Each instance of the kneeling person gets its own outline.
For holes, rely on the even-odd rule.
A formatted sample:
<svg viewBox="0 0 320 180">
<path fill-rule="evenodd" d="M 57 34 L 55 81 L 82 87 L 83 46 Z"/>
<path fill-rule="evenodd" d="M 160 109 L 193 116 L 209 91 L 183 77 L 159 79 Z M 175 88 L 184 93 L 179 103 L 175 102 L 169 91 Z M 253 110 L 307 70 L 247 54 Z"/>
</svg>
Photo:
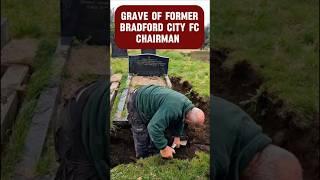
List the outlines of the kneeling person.
<svg viewBox="0 0 320 180">
<path fill-rule="evenodd" d="M 189 99 L 182 94 L 171 89 L 160 86 L 152 85 L 146 85 L 148 86 L 143 86 L 129 93 L 129 98 L 127 106 L 128 110 L 128 116 L 127 118 L 132 127 L 131 128 L 134 140 L 136 154 L 137 158 L 150 156 L 160 150 L 161 156 L 165 158 L 172 158 L 175 151 L 172 147 L 168 145 L 168 141 L 165 137 L 165 132 L 168 128 L 174 137 L 173 143 L 178 149 L 180 146 L 180 137 L 183 135 L 184 123 L 199 125 L 203 125 L 205 118 L 204 112 L 200 109 L 195 107 Z"/>
</svg>

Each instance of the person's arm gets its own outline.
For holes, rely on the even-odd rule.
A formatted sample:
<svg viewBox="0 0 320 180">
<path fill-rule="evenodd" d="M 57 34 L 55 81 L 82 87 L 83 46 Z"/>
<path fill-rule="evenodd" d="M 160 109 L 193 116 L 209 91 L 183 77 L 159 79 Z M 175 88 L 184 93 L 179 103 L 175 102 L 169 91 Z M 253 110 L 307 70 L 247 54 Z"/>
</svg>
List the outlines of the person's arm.
<svg viewBox="0 0 320 180">
<path fill-rule="evenodd" d="M 172 135 L 174 138 L 172 145 L 172 147 L 179 148 L 180 148 L 180 144 L 181 144 L 180 138 L 183 134 L 184 126 L 183 120 L 181 119 L 179 119 L 176 123 L 171 129 Z"/>
<path fill-rule="evenodd" d="M 171 108 L 165 107 L 167 108 L 160 108 L 154 115 L 150 121 L 147 127 L 148 129 L 149 135 L 154 144 L 157 149 L 164 149 L 167 145 L 168 142 L 166 138 L 164 133 L 167 128 L 172 120 L 176 120 L 174 119 L 177 118 L 175 113 Z"/>
<path fill-rule="evenodd" d="M 175 137 L 181 137 L 183 134 L 184 128 L 184 124 L 182 119 L 178 121 L 177 121 L 171 130 L 172 131 L 172 135 Z"/>
</svg>

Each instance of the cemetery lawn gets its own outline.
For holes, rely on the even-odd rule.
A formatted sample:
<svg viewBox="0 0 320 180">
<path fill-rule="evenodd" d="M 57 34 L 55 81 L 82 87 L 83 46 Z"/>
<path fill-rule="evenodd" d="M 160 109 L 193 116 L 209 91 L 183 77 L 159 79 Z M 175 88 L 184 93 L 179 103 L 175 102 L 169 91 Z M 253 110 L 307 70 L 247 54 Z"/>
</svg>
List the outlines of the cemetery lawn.
<svg viewBox="0 0 320 180">
<path fill-rule="evenodd" d="M 287 104 L 288 108 L 299 115 L 307 122 L 311 120 L 315 114 L 319 113 L 319 30 L 319 1 L 304 1 L 296 0 L 290 1 L 281 0 L 277 1 L 257 0 L 252 0 L 236 1 L 226 0 L 213 3 L 211 17 L 212 22 L 211 27 L 213 48 L 217 50 L 228 49 L 227 67 L 231 67 L 235 62 L 245 60 L 254 66 L 264 81 L 262 87 L 283 100 Z"/>
<path fill-rule="evenodd" d="M 13 39 L 34 38 L 40 41 L 32 69 L 33 73 L 29 80 L 24 100 L 22 103 L 21 108 L 17 116 L 16 123 L 13 128 L 11 137 L 5 147 L 3 147 L 1 154 L 1 179 L 12 179 L 15 166 L 21 157 L 24 146 L 25 138 L 29 128 L 30 124 L 40 93 L 47 85 L 49 79 L 52 74 L 52 69 L 51 65 L 57 42 L 59 35 L 59 11 L 59 1 L 51 0 L 44 1 L 40 0 L 27 1 L 15 0 L 1 0 L 1 17 L 6 17 L 8 20 L 10 37 Z M 47 173 L 49 168 L 54 160 L 54 155 L 52 147 L 51 145 L 42 155 L 40 162 L 41 168 L 37 168 L 37 173 L 40 175 Z M 52 138 L 51 135 L 47 141 L 51 142 Z"/>
<path fill-rule="evenodd" d="M 60 28 L 59 24 L 60 18 L 59 11 L 59 5 L 60 1 L 52 0 L 45 0 L 47 1 L 39 0 L 26 1 L 18 0 L 1 0 L 1 17 L 5 17 L 8 18 L 9 30 L 10 36 L 16 39 L 19 38 L 23 38 L 27 37 L 32 38 L 55 38 L 58 36 Z"/>
<path fill-rule="evenodd" d="M 173 176 L 179 179 L 192 180 L 196 179 L 199 180 L 204 180 L 209 178 L 209 170 L 210 172 L 209 163 L 210 159 L 209 154 L 201 152 L 197 152 L 195 157 L 191 159 L 179 160 L 180 159 L 166 160 L 162 159 L 158 154 L 158 156 L 154 156 L 140 160 L 135 163 L 125 164 L 119 165 L 115 167 L 111 170 L 111 179 L 117 180 L 136 179 L 171 179 Z"/>
<path fill-rule="evenodd" d="M 170 78 L 174 76 L 179 77 L 193 85 L 193 90 L 199 93 L 199 95 L 207 99 L 208 101 L 210 94 L 210 67 L 209 60 L 204 60 L 196 59 L 190 55 L 190 53 L 175 51 L 157 50 L 157 54 L 161 56 L 165 56 L 170 58 L 169 63 L 169 70 L 168 74 Z M 115 74 L 119 73 L 124 75 L 122 78 L 126 78 L 128 70 L 128 58 L 111 58 L 111 65 L 112 73 Z M 136 54 L 140 54 L 140 51 L 133 50 L 129 50 L 128 53 L 130 55 Z"/>
<path fill-rule="evenodd" d="M 193 86 L 193 90 L 197 92 L 201 96 L 208 100 L 210 95 L 210 69 L 209 60 L 203 61 L 205 60 L 193 59 L 196 57 L 191 57 L 189 53 L 182 52 L 176 51 L 172 51 L 158 50 L 157 53 L 158 55 L 165 56 L 170 58 L 169 63 L 169 78 L 174 76 L 183 78 L 181 80 L 189 81 Z M 128 71 L 128 58 L 111 58 L 111 68 L 113 74 L 122 74 L 121 84 L 118 92 L 121 93 L 126 86 L 127 75 Z M 114 102 L 111 114 L 111 118 L 112 120 L 116 112 L 118 103 L 120 99 L 120 95 L 118 94 Z M 129 55 L 140 54 L 140 51 L 134 50 L 129 50 L 128 53 Z"/>
<path fill-rule="evenodd" d="M 16 122 L 13 128 L 12 133 L 8 142 L 5 147 L 2 151 L 1 158 L 1 179 L 7 180 L 8 179 L 12 179 L 13 172 L 16 164 L 19 160 L 21 156 L 23 151 L 25 138 L 28 132 L 35 107 L 36 107 L 38 98 L 41 92 L 47 85 L 49 79 L 52 73 L 52 71 L 50 67 L 53 59 L 53 55 L 55 51 L 57 41 L 46 41 L 44 40 L 40 42 L 34 61 L 34 71 L 29 80 L 24 100 L 21 106 L 21 108 L 17 116 Z M 48 159 L 47 153 L 43 153 L 44 159 Z"/>
</svg>

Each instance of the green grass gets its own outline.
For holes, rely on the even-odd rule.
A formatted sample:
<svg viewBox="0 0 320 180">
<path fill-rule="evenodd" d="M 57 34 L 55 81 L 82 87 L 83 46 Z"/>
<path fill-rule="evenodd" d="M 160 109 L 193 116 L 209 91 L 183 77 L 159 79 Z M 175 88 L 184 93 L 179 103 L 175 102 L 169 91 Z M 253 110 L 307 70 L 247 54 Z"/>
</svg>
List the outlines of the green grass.
<svg viewBox="0 0 320 180">
<path fill-rule="evenodd" d="M 207 179 L 209 178 L 209 158 L 210 160 L 209 154 L 202 152 L 197 152 L 195 157 L 190 160 L 180 160 L 176 159 L 170 160 L 165 160 L 158 156 L 153 156 L 142 160 L 138 160 L 137 163 L 125 164 L 117 166 L 111 170 L 111 179 L 118 180 L 125 180 L 130 179 L 134 180 L 139 179 L 143 180 L 144 179 L 153 179 L 157 180 L 164 179 L 162 180 L 169 179 L 198 180 Z"/>
<path fill-rule="evenodd" d="M 111 113 L 111 119 L 113 120 L 115 116 L 117 110 L 118 102 L 119 104 L 121 94 L 126 87 L 127 75 L 125 74 L 123 74 L 121 79 L 119 89 L 118 88 L 118 93 L 114 101 L 114 102 Z M 123 113 L 126 112 L 126 108 L 123 112 Z M 110 121 L 111 123 L 113 122 L 111 121 Z"/>
<path fill-rule="evenodd" d="M 210 94 L 210 89 L 209 85 L 210 81 L 209 66 L 209 61 L 205 61 L 197 59 L 191 59 L 190 53 L 186 53 L 165 51 L 158 51 L 159 55 L 166 56 L 170 58 L 169 67 L 169 76 L 177 76 L 182 77 L 183 80 L 188 80 L 193 86 L 193 90 L 199 93 L 202 97 L 208 98 Z M 111 119 L 114 119 L 117 110 L 117 106 L 119 102 L 122 91 L 126 88 L 126 84 L 128 69 L 128 58 L 111 58 L 111 65 L 112 73 L 115 74 L 119 73 L 122 74 L 122 78 L 120 84 L 119 90 L 113 105 L 111 113 Z M 138 54 L 141 52 L 138 50 L 130 50 L 129 54 Z M 122 116 L 126 116 L 126 109 L 122 112 Z M 198 70 L 201 69 L 201 71 Z"/>
<path fill-rule="evenodd" d="M 29 129 L 31 120 L 36 106 L 38 98 L 42 90 L 47 86 L 49 79 L 53 74 L 53 68 L 51 67 L 54 53 L 56 47 L 57 39 L 59 35 L 59 22 L 60 18 L 59 1 L 53 0 L 35 0 L 31 1 L 15 0 L 1 0 L 1 17 L 6 17 L 8 20 L 9 28 L 9 32 L 11 39 L 31 38 L 35 38 L 40 41 L 34 62 L 32 65 L 33 69 L 33 73 L 29 79 L 25 96 L 18 114 L 17 116 L 16 123 L 13 128 L 13 132 L 6 146 L 2 149 L 1 158 L 1 179 L 12 179 L 11 177 L 16 164 L 21 157 L 24 146 L 25 138 Z M 54 156 L 52 143 L 51 145 L 47 147 L 47 150 L 41 158 L 39 164 L 42 168 L 37 168 L 37 173 L 40 174 L 47 172 L 46 168 L 49 168 L 49 161 L 52 161 Z"/>
<path fill-rule="evenodd" d="M 206 98 L 209 98 L 210 94 L 210 68 L 209 61 L 205 61 L 197 59 L 192 59 L 189 54 L 185 54 L 177 52 L 167 51 L 161 51 L 160 50 L 159 55 L 166 56 L 170 58 L 169 67 L 169 76 L 177 76 L 182 77 L 183 80 L 185 80 L 189 81 L 192 85 L 194 90 L 200 94 L 202 96 Z"/>
<path fill-rule="evenodd" d="M 223 1 L 218 1 L 213 4 L 211 16 L 212 22 L 211 27 L 213 47 L 218 49 L 221 48 L 227 48 L 231 50 L 228 58 L 228 62 L 227 66 L 231 66 L 236 62 L 242 60 L 246 60 L 252 64 L 264 78 L 263 88 L 283 99 L 291 110 L 303 115 L 305 119 L 311 119 L 314 112 L 319 112 L 319 44 L 319 1 L 313 1 L 309 0 L 305 1 L 295 0 L 291 1 L 281 0 L 276 1 L 260 0 L 252 0 L 236 1 L 227 0 Z"/>
<path fill-rule="evenodd" d="M 122 76 L 127 76 L 128 70 L 128 58 L 111 58 L 111 68 L 112 74 L 119 74 L 117 73 L 124 75 Z"/>
<path fill-rule="evenodd" d="M 24 101 L 16 119 L 16 123 L 13 128 L 13 131 L 11 135 L 8 143 L 4 149 L 1 155 L 1 179 L 7 180 L 11 178 L 15 166 L 21 157 L 22 152 L 24 147 L 24 143 L 30 124 L 37 102 L 37 100 L 41 92 L 46 86 L 51 75 L 50 66 L 52 62 L 52 57 L 56 46 L 56 42 L 52 41 L 47 41 L 43 40 L 39 45 L 34 62 L 35 62 L 34 68 L 34 72 L 31 77 L 28 84 Z"/>
<path fill-rule="evenodd" d="M 178 76 L 185 80 L 189 81 L 193 85 L 193 89 L 197 92 L 202 96 L 206 98 L 210 97 L 210 78 L 209 61 L 205 61 L 197 59 L 192 59 L 189 53 L 184 53 L 172 51 L 158 51 L 158 54 L 162 56 L 166 56 L 170 58 L 169 65 L 169 76 Z M 120 73 L 126 75 L 128 71 L 128 58 L 116 58 L 118 59 L 111 58 L 111 66 L 113 74 Z M 128 52 L 131 54 L 139 54 L 140 52 L 136 50 Z"/>
<path fill-rule="evenodd" d="M 29 37 L 33 38 L 46 37 L 56 37 L 59 33 L 59 11 L 59 2 L 61 1 L 55 0 L 1 0 L 1 17 L 7 17 L 8 19 L 10 36 L 14 38 L 20 38 Z"/>
<path fill-rule="evenodd" d="M 41 177 L 51 173 L 54 172 L 54 168 L 56 168 L 55 163 L 56 161 L 55 156 L 54 139 L 54 135 L 52 127 L 49 131 L 48 136 L 46 140 L 46 144 L 45 146 L 46 148 L 42 154 L 38 164 L 37 163 L 36 172 L 37 176 Z"/>
</svg>

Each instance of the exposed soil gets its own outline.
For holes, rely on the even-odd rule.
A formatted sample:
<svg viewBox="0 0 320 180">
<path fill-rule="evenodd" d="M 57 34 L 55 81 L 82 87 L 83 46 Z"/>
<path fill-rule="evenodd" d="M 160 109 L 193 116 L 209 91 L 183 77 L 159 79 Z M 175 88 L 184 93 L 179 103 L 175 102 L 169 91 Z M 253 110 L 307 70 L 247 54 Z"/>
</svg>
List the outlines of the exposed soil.
<svg viewBox="0 0 320 180">
<path fill-rule="evenodd" d="M 110 138 L 110 146 L 111 152 L 110 150 L 111 167 L 115 167 L 117 165 L 121 164 L 125 164 L 136 161 L 134 146 L 134 144 L 132 134 L 130 128 L 118 128 L 114 131 L 111 131 Z"/>
<path fill-rule="evenodd" d="M 205 126 L 203 127 L 187 127 L 187 124 L 186 126 L 185 133 L 186 131 L 186 136 L 188 136 L 188 141 L 191 145 L 190 144 L 191 148 L 196 147 L 195 150 L 200 149 L 205 151 L 209 151 L 210 139 L 210 129 L 209 112 L 209 103 L 196 92 L 192 90 L 192 85 L 187 81 L 183 81 L 181 78 L 177 77 L 171 77 L 171 81 L 173 86 L 173 89 L 182 93 L 186 95 L 193 103 L 196 107 L 198 107 L 204 111 L 206 116 Z"/>
<path fill-rule="evenodd" d="M 255 119 L 257 123 L 263 127 L 265 133 L 269 135 L 273 139 L 273 143 L 282 147 L 288 150 L 296 155 L 300 161 L 304 170 L 304 180 L 314 180 L 319 179 L 319 112 L 315 113 L 313 119 L 310 124 L 302 124 L 299 122 L 306 122 L 293 112 L 288 111 L 282 100 L 267 92 L 261 92 L 257 91 L 264 80 L 259 76 L 251 65 L 244 60 L 234 65 L 233 69 L 228 69 L 224 68 L 223 63 L 227 60 L 228 52 L 226 49 L 220 50 L 211 49 L 211 76 L 211 87 L 211 91 L 216 96 L 222 97 L 240 106 Z"/>
<path fill-rule="evenodd" d="M 148 77 L 142 76 L 133 76 L 131 83 L 131 86 L 136 87 L 136 86 L 140 86 L 152 84 L 162 86 L 166 86 L 166 83 L 163 77 L 153 76 Z"/>
<path fill-rule="evenodd" d="M 131 132 L 129 128 L 117 128 L 116 130 L 111 132 L 111 151 L 110 155 L 111 161 L 111 167 L 113 167 L 120 164 L 124 164 L 136 161 L 133 140 Z M 199 150 L 209 152 L 210 134 L 209 121 L 206 121 L 204 128 L 195 127 L 191 127 L 185 126 L 185 130 L 186 136 L 188 141 L 187 146 L 176 149 L 176 153 L 173 157 L 180 159 L 185 159 L 194 157 L 195 152 Z M 203 109 L 205 111 L 207 120 L 209 117 L 209 108 L 208 103 L 195 92 L 191 91 L 192 87 L 187 81 L 181 81 L 181 79 L 174 76 L 171 80 L 173 87 L 173 89 L 187 95 L 190 100 L 198 107 Z"/>
<path fill-rule="evenodd" d="M 209 51 L 194 51 L 190 52 L 190 55 L 191 59 L 196 60 L 200 60 L 208 62 L 210 59 L 210 55 Z"/>
</svg>

